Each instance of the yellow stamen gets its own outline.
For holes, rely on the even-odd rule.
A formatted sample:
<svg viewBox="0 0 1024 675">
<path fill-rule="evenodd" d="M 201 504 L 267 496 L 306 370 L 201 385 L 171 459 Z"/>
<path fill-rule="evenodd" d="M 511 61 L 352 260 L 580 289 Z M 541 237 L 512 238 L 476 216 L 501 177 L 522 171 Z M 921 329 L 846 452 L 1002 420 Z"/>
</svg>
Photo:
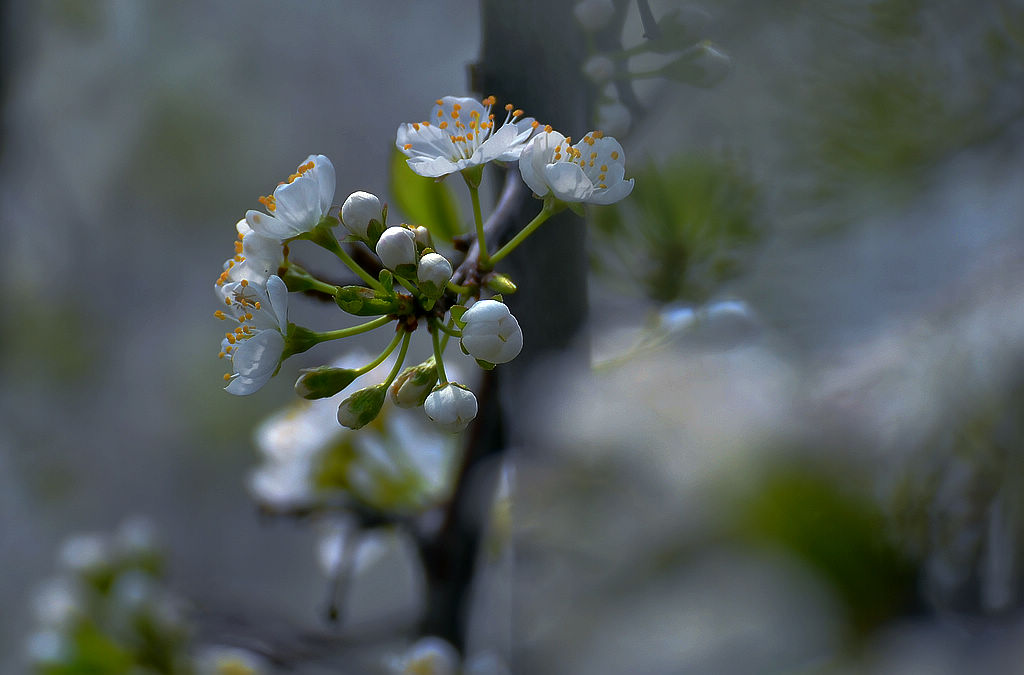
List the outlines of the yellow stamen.
<svg viewBox="0 0 1024 675">
<path fill-rule="evenodd" d="M 610 156 L 613 160 L 617 160 L 619 158 L 619 154 L 617 151 L 613 151 Z"/>
</svg>

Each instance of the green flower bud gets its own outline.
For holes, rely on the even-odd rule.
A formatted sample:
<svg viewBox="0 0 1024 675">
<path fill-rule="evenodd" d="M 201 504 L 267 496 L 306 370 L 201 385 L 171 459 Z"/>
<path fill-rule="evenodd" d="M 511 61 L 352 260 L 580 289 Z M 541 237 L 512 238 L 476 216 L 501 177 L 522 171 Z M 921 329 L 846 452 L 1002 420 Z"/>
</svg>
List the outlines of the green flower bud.
<svg viewBox="0 0 1024 675">
<path fill-rule="evenodd" d="M 378 415 L 383 405 L 387 390 L 382 382 L 381 384 L 358 390 L 340 404 L 337 417 L 340 424 L 351 429 L 359 429 L 373 421 Z"/>
<path fill-rule="evenodd" d="M 438 380 L 434 356 L 429 359 L 420 364 L 406 368 L 398 376 L 390 388 L 391 399 L 399 408 L 412 408 L 422 405 Z"/>
<path fill-rule="evenodd" d="M 317 368 L 303 369 L 294 386 L 296 392 L 299 396 L 310 400 L 330 397 L 341 391 L 350 384 L 361 374 L 357 370 L 322 366 Z"/>
</svg>

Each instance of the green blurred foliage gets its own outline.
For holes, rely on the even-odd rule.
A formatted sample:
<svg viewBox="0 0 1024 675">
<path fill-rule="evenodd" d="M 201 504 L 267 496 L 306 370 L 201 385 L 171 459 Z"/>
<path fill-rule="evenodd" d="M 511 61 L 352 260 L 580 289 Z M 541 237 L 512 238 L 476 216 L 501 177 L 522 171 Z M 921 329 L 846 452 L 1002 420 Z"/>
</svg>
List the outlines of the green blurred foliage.
<svg viewBox="0 0 1024 675">
<path fill-rule="evenodd" d="M 638 284 L 646 296 L 660 303 L 679 301 L 703 302 L 723 284 L 739 273 L 743 254 L 762 232 L 756 223 L 758 191 L 752 180 L 731 160 L 705 156 L 681 155 L 664 166 L 649 165 L 637 173 L 634 191 L 629 198 L 615 206 L 593 210 L 593 221 L 596 240 L 594 262 L 598 270 L 615 276 L 624 275 Z"/>
<path fill-rule="evenodd" d="M 917 584 L 915 563 L 888 539 L 886 517 L 867 492 L 846 478 L 840 480 L 834 471 L 815 471 L 807 467 L 779 467 L 766 472 L 752 491 L 741 503 L 736 520 L 740 537 L 756 544 L 780 548 L 812 569 L 827 583 L 844 605 L 853 638 L 863 637 L 893 617 L 905 613 L 913 607 Z"/>
<path fill-rule="evenodd" d="M 409 224 L 426 226 L 432 237 L 443 242 L 451 242 L 453 237 L 463 232 L 458 204 L 447 182 L 426 178 L 414 173 L 407 165 L 405 155 L 396 149 L 392 153 L 389 169 L 390 180 L 389 191 L 393 204 L 405 217 Z"/>
</svg>

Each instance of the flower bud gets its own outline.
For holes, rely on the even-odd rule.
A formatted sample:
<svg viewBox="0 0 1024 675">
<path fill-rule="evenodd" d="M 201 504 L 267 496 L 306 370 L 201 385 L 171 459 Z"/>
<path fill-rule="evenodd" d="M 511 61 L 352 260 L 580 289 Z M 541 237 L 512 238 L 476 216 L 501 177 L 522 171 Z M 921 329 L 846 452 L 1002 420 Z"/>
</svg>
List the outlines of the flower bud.
<svg viewBox="0 0 1024 675">
<path fill-rule="evenodd" d="M 433 390 L 427 397 L 424 403 L 424 410 L 427 416 L 444 431 L 454 433 L 465 429 L 476 416 L 478 409 L 476 397 L 467 387 L 456 383 L 448 383 Z"/>
<path fill-rule="evenodd" d="M 434 248 L 432 237 L 428 228 L 422 225 L 420 225 L 413 228 L 414 237 L 419 247 L 424 249 L 427 248 Z"/>
<path fill-rule="evenodd" d="M 615 12 L 614 6 L 611 0 L 583 0 L 575 5 L 573 9 L 574 14 L 581 25 L 585 30 L 593 32 L 605 27 Z"/>
<path fill-rule="evenodd" d="M 387 389 L 383 383 L 356 391 L 339 405 L 337 417 L 340 424 L 351 429 L 359 429 L 374 420 L 378 415 L 383 405 Z"/>
<path fill-rule="evenodd" d="M 462 330 L 462 345 L 465 351 L 477 359 L 496 364 L 510 361 L 518 355 L 523 345 L 523 336 L 520 326 L 505 304 L 494 300 L 483 300 L 477 302 L 462 315 L 461 320 L 466 325 Z"/>
<path fill-rule="evenodd" d="M 317 368 L 303 369 L 294 386 L 295 391 L 300 397 L 311 400 L 330 397 L 338 393 L 354 381 L 360 375 L 358 371 L 351 369 L 322 366 Z"/>
<path fill-rule="evenodd" d="M 613 61 L 608 57 L 601 55 L 596 55 L 587 60 L 582 67 L 583 72 L 594 84 L 601 85 L 606 83 L 614 77 L 616 69 Z"/>
<path fill-rule="evenodd" d="M 492 273 L 486 276 L 484 283 L 487 288 L 498 294 L 513 294 L 518 290 L 516 285 L 509 276 L 499 273 Z"/>
<path fill-rule="evenodd" d="M 417 278 L 421 289 L 428 297 L 435 298 L 439 297 L 452 277 L 453 271 L 451 264 L 445 257 L 437 253 L 427 253 L 420 258 L 417 274 Z"/>
<path fill-rule="evenodd" d="M 381 222 L 382 208 L 379 198 L 372 194 L 361 190 L 351 194 L 345 201 L 341 210 L 341 219 L 345 227 L 354 235 L 363 239 L 369 239 L 369 229 L 371 221 L 375 220 Z"/>
<path fill-rule="evenodd" d="M 397 226 L 385 229 L 376 245 L 376 253 L 385 267 L 405 277 L 414 276 L 417 260 L 415 239 L 411 231 L 403 227 Z"/>
<path fill-rule="evenodd" d="M 400 373 L 390 388 L 391 399 L 399 408 L 412 408 L 422 405 L 437 382 L 436 360 L 432 357 L 423 363 L 407 368 Z"/>
</svg>

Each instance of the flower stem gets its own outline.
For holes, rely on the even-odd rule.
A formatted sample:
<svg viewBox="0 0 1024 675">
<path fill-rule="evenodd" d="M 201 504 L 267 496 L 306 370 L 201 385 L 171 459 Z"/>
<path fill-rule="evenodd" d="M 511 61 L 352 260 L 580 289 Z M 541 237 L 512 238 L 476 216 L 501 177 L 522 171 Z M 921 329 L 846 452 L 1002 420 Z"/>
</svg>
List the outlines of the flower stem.
<svg viewBox="0 0 1024 675">
<path fill-rule="evenodd" d="M 384 384 L 385 387 L 390 386 L 400 371 L 404 362 L 410 341 L 412 333 L 406 330 L 405 333 L 400 351 L 395 363 Z"/>
<path fill-rule="evenodd" d="M 556 205 L 554 199 L 546 199 L 543 207 L 539 214 L 528 224 L 511 240 L 498 250 L 490 259 L 492 266 L 508 255 L 517 247 L 552 215 L 562 208 Z"/>
<path fill-rule="evenodd" d="M 439 330 L 440 322 L 433 319 L 431 334 L 437 372 L 440 386 L 448 384 L 448 380 L 444 368 L 442 355 L 442 351 L 439 341 L 439 334 L 442 330 Z"/>
<path fill-rule="evenodd" d="M 422 295 L 419 290 L 417 286 L 412 282 L 400 276 L 393 277 L 404 287 L 418 297 Z"/>
<path fill-rule="evenodd" d="M 472 293 L 473 289 L 469 286 L 460 285 L 455 283 L 456 282 L 449 281 L 447 285 L 448 289 L 458 294 L 463 295 L 468 295 Z"/>
<path fill-rule="evenodd" d="M 467 182 L 470 192 L 472 202 L 479 252 L 478 264 L 481 270 L 489 270 L 493 268 L 493 263 L 488 253 L 486 243 L 479 197 L 479 188 Z"/>
<path fill-rule="evenodd" d="M 320 341 L 326 341 L 348 337 L 370 331 L 393 321 L 391 317 L 385 315 L 365 323 L 348 328 L 322 332 L 317 334 Z"/>
<path fill-rule="evenodd" d="M 439 320 L 436 325 L 439 329 L 448 335 L 459 338 L 461 335 L 461 331 L 455 330 L 452 326 L 447 326 L 441 322 Z"/>
<path fill-rule="evenodd" d="M 310 240 L 331 252 L 335 255 L 373 289 L 386 294 L 384 287 L 355 261 L 344 249 L 329 229 L 319 226 L 310 232 Z"/>
<path fill-rule="evenodd" d="M 390 343 L 380 355 L 369 363 L 356 370 L 360 375 L 368 372 L 372 370 L 382 363 L 394 350 L 402 338 L 402 331 L 396 331 L 395 336 Z M 409 335 L 407 331 L 405 335 Z"/>
</svg>

